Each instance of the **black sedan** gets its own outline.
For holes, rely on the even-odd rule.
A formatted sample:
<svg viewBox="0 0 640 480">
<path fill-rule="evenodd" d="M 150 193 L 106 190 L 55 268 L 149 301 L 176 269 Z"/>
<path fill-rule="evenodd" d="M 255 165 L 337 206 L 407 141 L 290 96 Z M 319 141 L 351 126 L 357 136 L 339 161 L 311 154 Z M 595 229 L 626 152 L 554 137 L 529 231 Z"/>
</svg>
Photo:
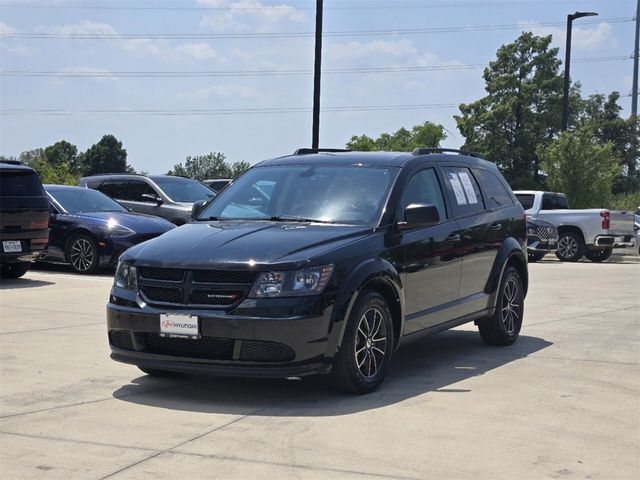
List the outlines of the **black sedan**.
<svg viewBox="0 0 640 480">
<path fill-rule="evenodd" d="M 115 266 L 120 255 L 128 248 L 167 232 L 176 227 L 170 222 L 158 217 L 130 212 L 121 205 L 107 196 L 95 190 L 78 187 L 55 185 L 44 185 L 50 204 L 50 233 L 48 250 L 41 261 L 62 262 L 69 263 L 73 270 L 79 273 L 93 273 L 101 267 Z"/>
</svg>

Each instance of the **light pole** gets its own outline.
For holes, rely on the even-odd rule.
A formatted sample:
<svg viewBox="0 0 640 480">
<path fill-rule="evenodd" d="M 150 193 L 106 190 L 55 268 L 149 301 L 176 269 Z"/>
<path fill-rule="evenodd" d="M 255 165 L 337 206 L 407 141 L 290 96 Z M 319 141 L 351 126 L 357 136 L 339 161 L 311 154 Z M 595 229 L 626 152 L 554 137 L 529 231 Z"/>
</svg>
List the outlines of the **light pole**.
<svg viewBox="0 0 640 480">
<path fill-rule="evenodd" d="M 599 15 L 595 12 L 577 12 L 567 15 L 566 46 L 565 55 L 564 86 L 563 106 L 562 127 L 562 131 L 566 131 L 568 126 L 569 102 L 570 76 L 570 63 L 571 47 L 572 25 L 573 20 L 584 17 Z"/>
<path fill-rule="evenodd" d="M 320 97 L 321 75 L 321 63 L 322 41 L 323 7 L 323 0 L 316 0 L 316 20 L 315 43 L 314 77 L 313 108 L 312 137 L 312 148 L 316 149 L 319 148 L 319 132 L 320 110 Z"/>
</svg>

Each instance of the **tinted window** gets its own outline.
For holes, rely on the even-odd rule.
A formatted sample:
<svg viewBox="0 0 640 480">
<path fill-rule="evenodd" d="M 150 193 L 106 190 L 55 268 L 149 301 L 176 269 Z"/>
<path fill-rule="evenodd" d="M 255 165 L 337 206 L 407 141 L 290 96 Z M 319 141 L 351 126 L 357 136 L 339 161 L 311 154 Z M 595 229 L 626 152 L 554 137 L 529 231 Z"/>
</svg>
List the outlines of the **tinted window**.
<svg viewBox="0 0 640 480">
<path fill-rule="evenodd" d="M 97 187 L 97 190 L 115 199 L 120 200 L 126 200 L 126 181 L 104 181 L 101 185 Z"/>
<path fill-rule="evenodd" d="M 254 168 L 245 173 L 224 190 L 220 194 L 203 212 L 198 218 L 245 219 L 267 220 L 273 217 L 288 218 L 303 218 L 327 222 L 366 225 L 374 224 L 378 218 L 390 187 L 398 169 L 355 166 L 338 167 L 294 165 L 296 166 L 271 166 Z"/>
<path fill-rule="evenodd" d="M 542 205 L 541 209 L 544 210 L 551 210 L 557 208 L 556 206 L 556 202 L 554 201 L 554 197 L 552 194 L 546 193 L 543 196 L 542 201 Z"/>
<path fill-rule="evenodd" d="M 64 189 L 54 189 L 47 191 L 68 213 L 89 212 L 127 212 L 122 206 L 107 196 L 95 190 L 79 188 L 68 188 Z"/>
<path fill-rule="evenodd" d="M 480 169 L 474 169 L 474 173 L 482 186 L 486 196 L 486 206 L 490 209 L 513 204 L 513 200 L 506 188 L 497 176 L 492 172 Z"/>
<path fill-rule="evenodd" d="M 569 209 L 569 207 L 568 202 L 566 197 L 561 195 L 557 195 L 556 198 L 557 204 L 557 208 L 560 209 Z"/>
<path fill-rule="evenodd" d="M 208 186 L 215 191 L 218 192 L 224 188 L 230 181 L 228 180 L 212 180 L 214 181 L 207 182 Z"/>
<path fill-rule="evenodd" d="M 36 196 L 44 196 L 43 188 L 39 177 L 32 171 L 17 172 L 17 171 L 0 171 L 0 196 L 7 197 L 11 197 L 24 196 L 29 197 Z"/>
<path fill-rule="evenodd" d="M 462 216 L 482 211 L 484 210 L 484 205 L 481 193 L 476 181 L 469 169 L 460 167 L 444 167 L 445 177 L 445 183 L 453 202 L 454 215 L 458 216 Z"/>
<path fill-rule="evenodd" d="M 429 168 L 421 171 L 414 175 L 408 183 L 403 194 L 400 205 L 400 211 L 402 216 L 407 206 L 411 204 L 433 204 L 438 208 L 441 219 L 447 218 L 443 194 L 436 174 L 433 168 Z"/>
<path fill-rule="evenodd" d="M 172 200 L 176 202 L 185 202 L 189 203 L 201 200 L 206 200 L 215 196 L 211 189 L 199 182 L 194 180 L 184 178 L 172 177 L 153 177 L 152 179 L 165 194 Z"/>
<path fill-rule="evenodd" d="M 534 194 L 516 194 L 516 197 L 519 202 L 522 206 L 524 210 L 528 210 L 532 208 L 533 208 L 535 198 Z"/>
<path fill-rule="evenodd" d="M 149 185 L 145 182 L 141 180 L 129 180 L 126 184 L 126 190 L 124 193 L 124 199 L 131 201 L 146 202 L 153 203 L 153 201 L 142 197 L 143 194 L 151 195 L 154 197 L 158 197 L 158 195 L 154 189 Z"/>
</svg>

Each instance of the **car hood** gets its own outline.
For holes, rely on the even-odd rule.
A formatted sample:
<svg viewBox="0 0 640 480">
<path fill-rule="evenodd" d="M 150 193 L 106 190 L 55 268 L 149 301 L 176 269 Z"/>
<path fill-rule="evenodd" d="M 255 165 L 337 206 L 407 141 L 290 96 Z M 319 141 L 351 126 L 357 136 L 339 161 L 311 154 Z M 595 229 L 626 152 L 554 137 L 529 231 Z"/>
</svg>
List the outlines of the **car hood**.
<svg viewBox="0 0 640 480">
<path fill-rule="evenodd" d="M 142 234 L 163 233 L 175 228 L 174 224 L 162 218 L 154 216 L 129 212 L 80 212 L 67 215 L 70 217 L 95 224 L 103 224 L 107 226 L 111 223 L 123 226 L 132 230 L 137 233 Z"/>
<path fill-rule="evenodd" d="M 352 242 L 371 233 L 371 228 L 352 226 L 267 222 L 214 222 L 186 224 L 162 236 L 128 250 L 122 259 L 138 265 L 191 268 L 230 268 L 249 265 L 258 269 L 272 268 L 275 266 L 297 268 L 316 256 Z"/>
</svg>

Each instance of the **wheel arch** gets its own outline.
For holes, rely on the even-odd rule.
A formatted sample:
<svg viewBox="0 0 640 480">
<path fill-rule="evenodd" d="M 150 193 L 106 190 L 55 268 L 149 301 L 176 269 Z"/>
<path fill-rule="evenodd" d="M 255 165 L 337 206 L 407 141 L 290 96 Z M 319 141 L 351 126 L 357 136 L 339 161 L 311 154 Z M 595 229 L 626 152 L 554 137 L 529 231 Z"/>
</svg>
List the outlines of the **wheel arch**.
<svg viewBox="0 0 640 480">
<path fill-rule="evenodd" d="M 524 295 L 526 296 L 528 289 L 528 264 L 526 255 L 523 251 L 523 248 L 515 238 L 509 237 L 502 244 L 494 261 L 494 263 L 485 287 L 485 292 L 490 296 L 489 307 L 494 308 L 496 303 L 497 296 L 497 292 L 507 267 L 511 266 L 517 270 L 523 282 Z"/>
<path fill-rule="evenodd" d="M 576 234 L 579 235 L 583 242 L 584 244 L 585 242 L 585 238 L 584 234 L 582 230 L 579 226 L 573 225 L 559 225 L 561 226 L 557 226 L 558 234 L 561 237 L 562 233 L 571 232 Z"/>
</svg>

